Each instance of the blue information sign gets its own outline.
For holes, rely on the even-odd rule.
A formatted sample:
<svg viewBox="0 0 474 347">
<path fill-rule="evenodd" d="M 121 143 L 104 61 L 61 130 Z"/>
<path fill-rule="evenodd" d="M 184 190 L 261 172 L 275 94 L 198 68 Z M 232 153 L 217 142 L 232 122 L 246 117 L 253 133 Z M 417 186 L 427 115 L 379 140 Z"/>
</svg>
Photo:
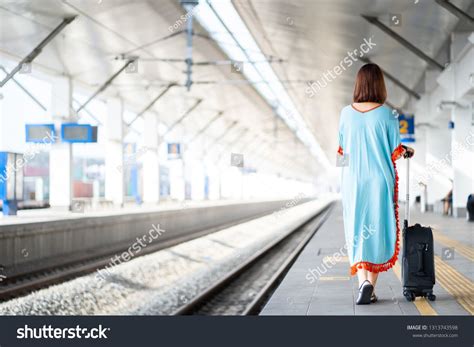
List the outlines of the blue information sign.
<svg viewBox="0 0 474 347">
<path fill-rule="evenodd" d="M 26 138 L 26 142 L 41 143 L 51 143 L 55 142 L 55 129 L 54 124 L 26 124 L 25 127 Z"/>
<path fill-rule="evenodd" d="M 415 120 L 414 115 L 406 115 L 403 114 L 399 115 L 399 123 L 401 142 L 415 142 Z"/>
<path fill-rule="evenodd" d="M 68 123 L 64 123 L 61 127 L 61 137 L 63 142 L 78 143 L 88 143 L 97 142 L 97 127 L 89 124 Z"/>
</svg>

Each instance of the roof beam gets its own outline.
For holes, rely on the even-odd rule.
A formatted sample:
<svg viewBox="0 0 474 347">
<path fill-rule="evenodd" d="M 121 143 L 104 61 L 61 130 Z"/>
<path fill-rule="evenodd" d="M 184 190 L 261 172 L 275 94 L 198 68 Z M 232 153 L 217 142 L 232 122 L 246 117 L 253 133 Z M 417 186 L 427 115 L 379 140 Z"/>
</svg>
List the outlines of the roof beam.
<svg viewBox="0 0 474 347">
<path fill-rule="evenodd" d="M 87 108 L 83 108 L 84 112 L 86 113 L 97 122 L 98 125 L 103 125 L 97 117 L 90 112 Z M 75 104 L 80 104 L 80 103 L 77 99 L 73 98 L 73 102 L 77 103 Z M 77 115 L 79 119 L 79 117 L 81 116 Z"/>
<path fill-rule="evenodd" d="M 385 70 L 381 68 L 382 71 L 387 79 L 388 79 L 403 90 L 408 94 L 414 97 L 418 100 L 422 97 L 416 92 L 410 88 L 394 76 L 389 73 Z M 365 63 L 373 63 L 370 59 L 363 57 L 359 59 Z"/>
<path fill-rule="evenodd" d="M 213 164 L 215 164 L 219 163 L 226 152 L 230 149 L 237 143 L 242 140 L 242 135 L 246 133 L 248 130 L 249 129 L 245 128 L 240 131 L 234 140 L 233 140 L 219 152 L 217 157 Z"/>
<path fill-rule="evenodd" d="M 159 42 L 161 42 L 178 35 L 184 32 L 186 30 L 179 30 L 163 37 L 161 37 L 150 42 L 137 47 L 130 50 L 121 54 L 115 59 L 122 59 L 134 52 L 138 50 L 142 50 Z"/>
<path fill-rule="evenodd" d="M 361 15 L 363 18 L 373 25 L 377 27 L 395 40 L 399 43 L 404 47 L 409 50 L 420 58 L 427 62 L 428 64 L 441 70 L 443 70 L 444 66 L 434 59 L 427 55 L 415 46 L 394 31 L 381 22 L 376 17 Z"/>
<path fill-rule="evenodd" d="M 31 92 L 19 82 L 12 76 L 11 78 L 15 84 L 29 96 L 39 107 L 45 111 L 47 111 L 47 109 Z M 6 75 L 8 75 L 8 71 L 2 66 L 0 66 L 0 69 L 5 72 Z"/>
<path fill-rule="evenodd" d="M 240 154 L 241 153 L 244 154 L 244 150 L 245 151 L 250 147 L 254 145 L 258 142 L 263 143 L 264 141 L 259 138 L 261 137 L 256 136 L 252 138 L 253 139 L 247 142 L 238 150 Z"/>
<path fill-rule="evenodd" d="M 474 23 L 474 18 L 464 11 L 447 0 L 435 0 L 437 4 L 441 6 L 456 16 L 460 19 L 464 19 L 468 21 L 472 24 Z"/>
<path fill-rule="evenodd" d="M 106 81 L 88 98 L 86 102 L 81 105 L 76 111 L 77 113 L 79 112 L 86 106 L 98 95 L 109 87 L 115 78 L 119 76 L 128 66 L 130 64 L 136 60 L 136 58 L 131 59 L 127 60 L 126 64 L 115 73 Z"/>
<path fill-rule="evenodd" d="M 244 151 L 251 146 L 256 144 L 257 142 L 261 144 L 265 142 L 265 141 L 260 139 L 260 137 L 256 136 L 252 136 L 249 140 L 249 141 L 244 142 L 242 147 L 235 152 L 244 155 Z M 220 153 L 220 154 L 218 158 L 215 162 L 215 163 L 219 163 L 225 151 L 225 150 Z M 231 144 L 234 145 L 237 143 L 242 143 L 240 136 Z M 243 130 L 248 131 L 248 128 Z"/>
<path fill-rule="evenodd" d="M 219 111 L 213 118 L 206 123 L 204 127 L 199 130 L 185 145 L 187 147 L 193 142 L 208 129 L 211 125 L 215 123 L 215 121 L 219 119 L 222 115 L 224 113 L 223 111 Z"/>
<path fill-rule="evenodd" d="M 77 17 L 75 15 L 70 17 L 64 18 L 62 22 L 44 39 L 24 58 L 18 64 L 0 83 L 0 87 L 2 87 L 21 69 L 24 64 L 28 64 L 32 62 L 42 51 L 45 46 L 51 41 L 69 24 Z"/>
<path fill-rule="evenodd" d="M 168 134 L 179 124 L 186 118 L 188 117 L 191 112 L 192 112 L 202 103 L 203 99 L 198 99 L 194 104 L 194 105 L 189 108 L 180 118 L 170 125 L 170 126 L 167 131 L 163 134 L 163 138 Z"/>
<path fill-rule="evenodd" d="M 228 135 L 228 134 L 238 123 L 237 121 L 233 121 L 230 125 L 225 128 L 224 132 L 212 141 L 210 145 L 207 146 L 207 148 L 209 148 L 213 146 L 218 142 Z M 206 149 L 203 154 L 203 156 L 207 155 L 207 151 L 209 151 Z"/>
<path fill-rule="evenodd" d="M 385 104 L 386 104 L 391 108 L 400 114 L 404 113 L 403 112 L 401 108 L 396 106 L 387 100 L 386 99 Z"/>
<path fill-rule="evenodd" d="M 167 85 L 164 90 L 159 93 L 145 108 L 137 114 L 133 120 L 126 124 L 127 127 L 129 127 L 139 118 L 146 112 L 162 97 L 173 87 L 177 85 L 173 83 L 171 83 Z"/>
</svg>

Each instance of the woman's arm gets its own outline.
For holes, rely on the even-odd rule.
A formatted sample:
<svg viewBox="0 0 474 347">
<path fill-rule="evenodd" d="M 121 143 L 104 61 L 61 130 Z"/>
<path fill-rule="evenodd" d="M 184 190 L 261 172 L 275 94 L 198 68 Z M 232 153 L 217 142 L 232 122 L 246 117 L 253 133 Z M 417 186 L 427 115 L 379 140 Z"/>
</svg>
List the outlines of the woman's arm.
<svg viewBox="0 0 474 347">
<path fill-rule="evenodd" d="M 394 151 L 392 155 L 392 160 L 397 160 L 403 157 L 404 158 L 410 158 L 414 156 L 415 150 L 412 148 L 407 146 L 401 145 L 399 145 Z"/>
<path fill-rule="evenodd" d="M 404 155 L 405 151 L 402 145 L 400 145 L 402 144 L 398 145 L 392 153 L 392 161 L 395 161 L 399 159 Z"/>
<path fill-rule="evenodd" d="M 390 147 L 392 151 L 392 161 L 398 160 L 402 157 L 407 158 L 411 158 L 414 154 L 414 149 L 406 146 L 401 143 L 399 123 L 397 118 L 392 117 L 392 114 L 389 114 L 389 118 L 387 130 L 388 134 L 388 142 Z"/>
</svg>

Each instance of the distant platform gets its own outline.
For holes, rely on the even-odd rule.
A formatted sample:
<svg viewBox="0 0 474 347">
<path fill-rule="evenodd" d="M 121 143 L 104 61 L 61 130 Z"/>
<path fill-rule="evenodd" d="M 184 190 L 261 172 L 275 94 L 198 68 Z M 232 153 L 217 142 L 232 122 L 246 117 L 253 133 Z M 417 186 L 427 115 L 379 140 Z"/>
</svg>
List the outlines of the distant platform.
<svg viewBox="0 0 474 347">
<path fill-rule="evenodd" d="M 287 206 L 289 200 L 256 200 L 224 201 L 182 202 L 148 206 L 135 206 L 88 211 L 75 208 L 74 212 L 51 209 L 19 211 L 18 216 L 10 216 L 0 219 L 0 265 L 4 276 L 11 277 L 84 260 L 85 254 L 89 258 L 106 256 L 125 251 L 139 238 L 147 237 L 149 233 L 156 229 L 160 230 L 159 240 L 154 243 L 157 249 L 166 247 L 210 233 L 221 229 L 275 212 Z M 302 199 L 297 203 L 301 203 L 309 199 Z"/>
<path fill-rule="evenodd" d="M 355 305 L 358 288 L 357 277 L 350 277 L 348 259 L 345 255 L 342 210 L 340 201 L 332 211 L 328 219 L 308 244 L 263 309 L 260 315 L 470 315 L 474 314 L 474 303 L 473 268 L 474 254 L 473 241 L 474 223 L 470 223 L 465 220 L 428 213 L 422 214 L 416 211 L 412 211 L 410 224 L 417 223 L 431 226 L 434 230 L 435 247 L 436 281 L 434 292 L 438 298 L 434 303 L 422 298 L 417 298 L 415 302 L 407 302 L 402 293 L 400 263 L 387 272 L 381 273 L 376 286 L 376 293 L 379 298 L 379 302 L 368 305 Z M 324 257 L 333 257 L 334 262 L 325 262 L 330 266 L 323 266 Z"/>
<path fill-rule="evenodd" d="M 72 219 L 91 217 L 97 217 L 116 216 L 125 214 L 144 213 L 151 213 L 163 211 L 176 211 L 194 208 L 206 208 L 220 206 L 254 204 L 267 203 L 271 205 L 277 201 L 284 204 L 287 200 L 280 199 L 269 199 L 265 200 L 261 199 L 237 200 L 204 200 L 198 201 L 194 200 L 174 201 L 165 201 L 155 204 L 145 204 L 127 203 L 122 207 L 111 204 L 106 204 L 102 203 L 95 209 L 93 202 L 89 201 L 84 205 L 80 204 L 86 199 L 79 199 L 74 201 L 70 211 L 63 208 L 43 208 L 19 210 L 17 216 L 4 216 L 0 214 L 0 226 L 7 225 L 28 223 L 54 221 Z M 301 202 L 310 200 L 303 198 Z"/>
</svg>

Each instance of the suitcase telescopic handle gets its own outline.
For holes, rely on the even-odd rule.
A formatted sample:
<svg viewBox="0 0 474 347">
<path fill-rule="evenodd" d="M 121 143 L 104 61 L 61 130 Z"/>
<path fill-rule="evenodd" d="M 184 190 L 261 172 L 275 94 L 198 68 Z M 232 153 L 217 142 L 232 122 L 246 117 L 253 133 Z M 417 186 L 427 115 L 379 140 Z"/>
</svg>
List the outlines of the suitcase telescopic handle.
<svg viewBox="0 0 474 347">
<path fill-rule="evenodd" d="M 410 180 L 409 182 L 410 174 L 410 159 L 408 156 L 407 160 L 406 169 L 406 195 L 405 214 L 405 221 L 404 223 L 407 228 L 408 226 L 410 215 L 410 205 L 409 207 L 410 196 L 409 192 L 410 188 Z"/>
</svg>

